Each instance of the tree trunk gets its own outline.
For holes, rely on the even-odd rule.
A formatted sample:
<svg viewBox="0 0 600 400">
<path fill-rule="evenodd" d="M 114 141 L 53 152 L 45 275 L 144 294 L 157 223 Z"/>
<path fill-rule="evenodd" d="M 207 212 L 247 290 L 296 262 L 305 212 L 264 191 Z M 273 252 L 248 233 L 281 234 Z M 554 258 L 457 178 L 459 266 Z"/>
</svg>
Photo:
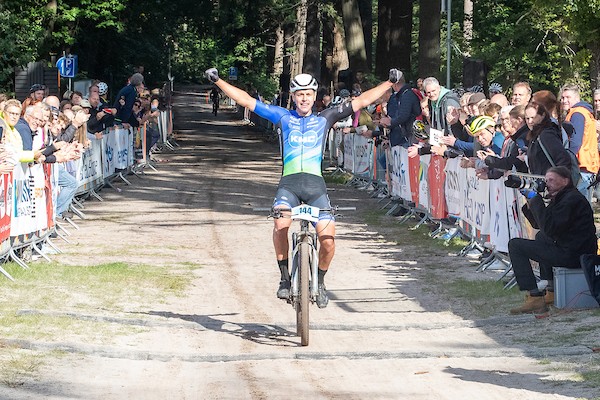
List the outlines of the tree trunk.
<svg viewBox="0 0 600 400">
<path fill-rule="evenodd" d="M 342 17 L 344 25 L 346 49 L 347 51 L 351 71 L 356 71 L 361 70 L 366 72 L 370 71 L 367 64 L 365 43 L 361 19 L 358 7 L 358 0 L 341 0 Z"/>
<path fill-rule="evenodd" d="M 400 68 L 404 73 L 411 71 L 412 17 L 412 0 L 379 0 L 378 7 L 378 29 L 379 29 L 377 41 L 376 75 L 383 80 L 386 77 L 390 68 Z"/>
<path fill-rule="evenodd" d="M 335 74 L 333 66 L 334 49 L 335 41 L 334 35 L 335 21 L 333 18 L 324 18 L 322 22 L 323 23 L 322 30 L 322 43 L 321 66 L 321 84 L 325 87 L 329 88 L 331 84 L 335 79 Z"/>
<path fill-rule="evenodd" d="M 473 36 L 473 0 L 464 0 L 464 5 L 463 9 L 464 13 L 463 29 L 464 45 L 464 51 L 463 51 L 465 58 L 469 58 L 471 55 L 471 43 Z"/>
<path fill-rule="evenodd" d="M 418 52 L 419 62 L 418 75 L 423 78 L 431 76 L 439 78 L 440 66 L 440 43 L 441 5 L 440 0 L 420 0 L 419 17 L 419 48 Z"/>
<path fill-rule="evenodd" d="M 292 56 L 291 73 L 292 76 L 302 73 L 306 43 L 306 33 L 307 11 L 307 0 L 301 0 L 300 4 L 297 10 L 297 19 L 295 37 L 294 46 L 295 50 Z"/>
<path fill-rule="evenodd" d="M 49 52 L 51 51 L 53 46 L 52 39 L 53 34 L 58 13 L 58 4 L 57 0 L 48 0 L 46 4 L 47 16 L 46 28 L 44 34 L 43 41 L 39 49 L 40 51 L 39 55 L 45 58 L 49 56 Z"/>
<path fill-rule="evenodd" d="M 318 4 L 317 0 L 309 0 L 307 5 L 306 36 L 303 72 L 310 74 L 317 78 L 320 82 L 320 77 L 321 73 L 320 68 L 320 50 L 321 30 Z"/>
<path fill-rule="evenodd" d="M 284 32 L 283 25 L 279 24 L 275 32 L 275 43 L 274 48 L 273 71 L 273 77 L 277 78 L 281 75 L 283 71 L 284 57 L 285 50 L 284 45 Z"/>
<path fill-rule="evenodd" d="M 590 75 L 591 85 L 592 91 L 596 88 L 600 87 L 600 43 L 596 42 L 588 43 L 586 47 L 588 48 L 591 54 L 590 65 Z"/>
<path fill-rule="evenodd" d="M 346 42 L 344 37 L 343 32 L 342 26 L 335 23 L 334 26 L 334 42 L 333 65 L 334 78 L 337 87 L 338 79 L 337 79 L 339 71 L 347 69 L 350 67 L 348 54 L 346 48 Z"/>
<path fill-rule="evenodd" d="M 358 5 L 362 24 L 364 40 L 365 41 L 366 61 L 370 71 L 373 66 L 373 0 L 358 0 Z"/>
</svg>

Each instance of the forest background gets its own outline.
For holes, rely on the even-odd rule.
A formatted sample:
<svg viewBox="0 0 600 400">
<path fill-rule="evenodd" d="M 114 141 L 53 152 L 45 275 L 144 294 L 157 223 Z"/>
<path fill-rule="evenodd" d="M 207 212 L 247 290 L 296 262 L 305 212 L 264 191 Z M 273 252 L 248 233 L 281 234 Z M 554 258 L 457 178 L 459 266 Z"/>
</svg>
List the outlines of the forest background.
<svg viewBox="0 0 600 400">
<path fill-rule="evenodd" d="M 276 92 L 281 77 L 307 71 L 317 76 L 323 87 L 332 87 L 342 70 L 364 71 L 369 79 L 377 81 L 386 77 L 389 67 L 399 67 L 413 82 L 418 77 L 436 76 L 442 84 L 446 84 L 448 0 L 159 0 L 143 1 L 121 0 L 3 0 L 0 4 L 0 91 L 13 92 L 14 69 L 33 61 L 53 61 L 64 54 L 78 54 L 80 78 L 97 78 L 119 88 L 137 66 L 143 65 L 148 84 L 157 85 L 173 76 L 176 82 L 202 82 L 202 73 L 208 67 L 216 65 L 225 77 L 230 67 L 237 67 L 239 85 L 254 86 L 267 98 Z M 450 81 L 452 87 L 462 85 L 464 60 L 481 60 L 488 67 L 488 82 L 498 82 L 506 89 L 519 80 L 528 81 L 535 90 L 548 89 L 555 92 L 564 82 L 575 82 L 584 87 L 586 99 L 600 82 L 600 0 L 453 0 L 450 7 L 451 36 Z"/>
</svg>

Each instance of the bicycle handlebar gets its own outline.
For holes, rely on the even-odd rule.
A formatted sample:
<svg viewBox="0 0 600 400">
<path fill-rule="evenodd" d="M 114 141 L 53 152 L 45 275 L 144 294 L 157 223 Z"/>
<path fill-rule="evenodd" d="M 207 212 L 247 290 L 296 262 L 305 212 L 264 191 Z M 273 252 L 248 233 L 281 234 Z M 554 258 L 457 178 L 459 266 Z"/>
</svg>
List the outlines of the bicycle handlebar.
<svg viewBox="0 0 600 400">
<path fill-rule="evenodd" d="M 347 207 L 333 206 L 330 208 L 326 208 L 318 210 L 320 211 L 329 212 L 334 211 L 332 212 L 341 211 L 356 211 L 356 207 Z M 279 207 L 275 208 L 271 207 L 259 207 L 251 209 L 258 212 L 267 211 L 271 212 L 276 210 L 281 211 L 291 211 L 291 207 Z"/>
</svg>

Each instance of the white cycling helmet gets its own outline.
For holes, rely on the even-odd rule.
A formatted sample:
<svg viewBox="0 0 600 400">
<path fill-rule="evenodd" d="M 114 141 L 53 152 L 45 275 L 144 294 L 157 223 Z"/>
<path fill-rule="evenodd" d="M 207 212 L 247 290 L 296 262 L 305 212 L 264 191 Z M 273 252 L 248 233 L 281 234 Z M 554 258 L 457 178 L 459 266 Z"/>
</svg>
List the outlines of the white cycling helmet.
<svg viewBox="0 0 600 400">
<path fill-rule="evenodd" d="M 489 91 L 495 93 L 502 93 L 503 89 L 501 85 L 499 83 L 495 82 L 492 82 L 489 87 Z"/>
<path fill-rule="evenodd" d="M 100 96 L 106 95 L 106 94 L 108 91 L 108 86 L 107 84 L 103 82 L 99 82 L 97 85 L 98 89 L 98 92 Z"/>
<path fill-rule="evenodd" d="M 308 74 L 299 74 L 292 79 L 290 83 L 290 92 L 293 93 L 299 90 L 312 90 L 316 91 L 318 88 L 318 84 L 316 80 L 312 75 Z"/>
</svg>

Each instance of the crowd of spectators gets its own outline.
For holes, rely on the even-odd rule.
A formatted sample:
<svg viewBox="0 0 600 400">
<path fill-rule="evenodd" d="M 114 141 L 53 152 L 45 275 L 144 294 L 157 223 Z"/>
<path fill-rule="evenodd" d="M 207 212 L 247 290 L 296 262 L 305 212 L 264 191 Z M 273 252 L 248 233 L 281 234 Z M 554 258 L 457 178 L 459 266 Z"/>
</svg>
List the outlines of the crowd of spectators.
<svg viewBox="0 0 600 400">
<path fill-rule="evenodd" d="M 48 94 L 48 89 L 43 84 L 35 84 L 30 88 L 28 97 L 22 101 L 0 93 L 0 172 L 5 173 L 12 171 L 17 163 L 57 163 L 59 191 L 56 207 L 57 218 L 72 218 L 69 208 L 78 185 L 75 177 L 67 171 L 64 162 L 79 159 L 83 151 L 91 144 L 87 134 L 93 134 L 96 139 L 101 139 L 104 132 L 113 126 L 136 127 L 146 123 L 147 153 L 152 153 L 159 139 L 158 121 L 159 111 L 159 91 L 151 93 L 144 83 L 144 76 L 140 73 L 134 73 L 123 88 L 119 90 L 111 103 L 109 99 L 109 88 L 106 83 L 98 80 L 92 82 L 87 93 L 67 90 L 61 98 Z"/>
<path fill-rule="evenodd" d="M 600 189 L 593 195 L 600 164 L 600 88 L 592 92 L 593 105 L 581 99 L 584 95 L 577 85 L 565 84 L 556 94 L 547 90 L 533 91 L 528 82 L 516 82 L 508 93 L 497 83 L 490 84 L 487 96 L 482 86 L 450 89 L 443 87 L 435 77 L 418 78 L 415 88 L 403 78 L 394 85 L 391 92 L 379 99 L 378 103 L 356 114 L 355 121 L 338 123 L 338 128 L 345 133 L 354 132 L 381 142 L 386 146 L 404 146 L 411 157 L 430 154 L 448 158 L 460 157 L 460 165 L 464 168 L 474 168 L 479 179 L 504 179 L 506 186 L 513 187 L 514 180 L 521 182 L 520 174 L 533 174 L 546 183 L 537 190 L 521 189 L 526 198 L 524 214 L 533 226 L 540 229 L 535 239 L 512 239 L 509 245 L 511 262 L 516 265 L 515 273 L 520 290 L 527 291 L 526 304 L 510 311 L 517 313 L 542 311 L 554 300 L 552 266 L 579 267 L 579 257 L 586 253 L 597 253 L 596 235 L 591 204 L 600 197 Z M 360 84 L 356 81 L 351 92 L 344 88 L 336 93 L 325 93 L 319 108 L 331 107 L 360 94 Z M 539 261 L 542 277 L 549 285 L 541 291 L 535 285 L 530 260 Z M 385 160 L 379 160 L 381 165 L 385 166 Z"/>
</svg>

